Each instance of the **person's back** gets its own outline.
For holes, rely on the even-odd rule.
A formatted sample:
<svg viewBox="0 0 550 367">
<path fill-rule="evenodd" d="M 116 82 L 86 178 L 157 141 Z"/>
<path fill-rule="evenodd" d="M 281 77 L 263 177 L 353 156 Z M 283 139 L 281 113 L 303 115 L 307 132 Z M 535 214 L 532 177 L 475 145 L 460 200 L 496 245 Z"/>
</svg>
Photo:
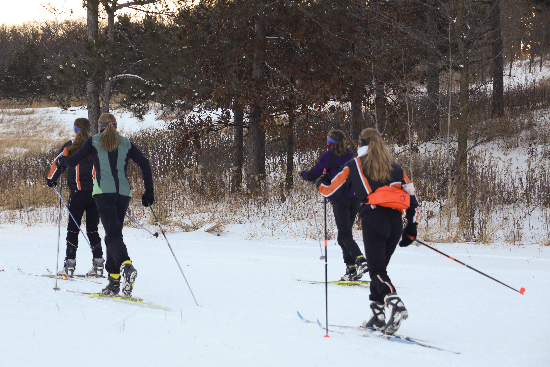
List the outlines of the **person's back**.
<svg viewBox="0 0 550 367">
<path fill-rule="evenodd" d="M 387 334 L 394 334 L 400 326 L 401 321 L 408 317 L 408 312 L 397 293 L 387 272 L 387 267 L 398 243 L 402 246 L 408 246 L 416 236 L 416 224 L 418 204 L 414 190 L 407 192 L 403 187 L 412 184 L 401 166 L 394 162 L 385 145 L 379 132 L 374 129 L 364 129 L 360 136 L 360 143 L 359 156 L 346 164 L 341 171 L 331 182 L 321 181 L 318 186 L 320 194 L 328 198 L 334 198 L 338 200 L 349 187 L 353 188 L 356 195 L 363 203 L 360 212 L 365 250 L 371 281 L 370 294 L 372 317 L 363 323 L 365 327 L 376 330 L 380 330 Z M 410 205 L 406 210 L 407 226 L 403 230 L 402 221 L 402 211 L 383 202 L 378 205 L 373 205 L 368 202 L 368 198 L 384 188 L 394 188 L 400 190 L 402 194 L 410 196 L 409 201 Z M 386 322 L 385 307 L 391 312 Z"/>
<path fill-rule="evenodd" d="M 117 296 L 121 289 L 121 279 L 125 279 L 121 290 L 126 297 L 131 297 L 137 273 L 128 254 L 127 248 L 123 240 L 122 231 L 126 212 L 133 193 L 126 175 L 126 171 L 129 159 L 134 160 L 139 166 L 142 172 L 146 192 L 142 196 L 142 204 L 149 207 L 154 201 L 154 195 L 152 174 L 149 162 L 135 145 L 128 139 L 118 134 L 116 130 L 116 118 L 111 114 L 106 113 L 101 115 L 99 119 L 100 133 L 90 137 L 72 157 L 66 157 L 58 164 L 63 165 L 74 166 L 87 156 L 92 155 L 96 173 L 94 184 L 93 194 L 105 231 L 105 242 L 107 249 L 107 259 L 105 268 L 109 274 L 108 278 L 109 284 L 101 291 L 106 295 Z"/>
</svg>

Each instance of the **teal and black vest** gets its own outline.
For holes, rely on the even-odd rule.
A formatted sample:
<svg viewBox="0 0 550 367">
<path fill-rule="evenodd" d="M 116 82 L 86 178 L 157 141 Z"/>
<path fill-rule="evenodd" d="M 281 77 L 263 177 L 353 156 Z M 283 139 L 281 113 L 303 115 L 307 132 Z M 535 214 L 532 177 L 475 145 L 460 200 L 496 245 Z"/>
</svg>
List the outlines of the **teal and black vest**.
<svg viewBox="0 0 550 367">
<path fill-rule="evenodd" d="M 95 149 L 97 153 L 97 160 L 99 164 L 99 170 L 96 166 L 96 176 L 94 182 L 93 191 L 92 195 L 107 193 L 119 193 L 117 194 L 132 197 L 132 190 L 130 184 L 126 176 L 126 170 L 128 162 L 128 156 L 131 145 L 130 141 L 126 138 L 119 135 L 119 144 L 117 149 L 112 152 L 108 152 L 100 147 L 101 139 L 101 134 L 97 134 L 92 137 L 92 145 Z"/>
</svg>

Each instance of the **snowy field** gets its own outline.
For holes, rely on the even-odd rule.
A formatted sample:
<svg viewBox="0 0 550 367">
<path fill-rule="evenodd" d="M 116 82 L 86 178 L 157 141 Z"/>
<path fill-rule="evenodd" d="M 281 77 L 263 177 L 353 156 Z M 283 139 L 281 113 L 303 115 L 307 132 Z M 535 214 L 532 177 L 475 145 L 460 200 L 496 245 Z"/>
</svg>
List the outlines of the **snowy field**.
<svg viewBox="0 0 550 367">
<path fill-rule="evenodd" d="M 530 217 L 525 219 L 523 245 L 514 246 L 499 237 L 488 246 L 465 243 L 435 244 L 438 249 L 516 289 L 527 288 L 524 296 L 424 247 L 398 248 L 389 267 L 389 273 L 409 311 L 409 317 L 397 333 L 427 341 L 430 345 L 460 354 L 365 337 L 358 331 L 332 328 L 328 338 L 316 324 L 301 322 L 296 311 L 311 320 L 325 320 L 325 288 L 323 284 L 304 284 L 294 278 L 323 281 L 325 267 L 320 258 L 319 242 L 306 238 L 300 220 L 281 222 L 282 212 L 241 225 L 224 225 L 221 237 L 203 231 L 171 233 L 167 235 L 199 305 L 197 306 L 163 237 L 156 239 L 142 229 L 124 228 L 125 240 L 138 274 L 134 296 L 171 308 L 167 311 L 53 290 L 56 279 L 22 274 L 17 270 L 39 275 L 55 270 L 59 229 L 54 223 L 29 226 L 10 220 L 0 221 L 0 367 L 96 366 L 116 363 L 131 366 L 237 366 L 241 367 L 288 366 L 421 366 L 550 367 L 550 315 L 550 246 L 539 245 L 547 242 L 547 216 L 543 211 L 533 210 L 534 226 Z M 0 140 L 0 154 L 21 154 L 32 148 L 46 151 L 73 136 L 72 124 L 75 118 L 88 116 L 85 108 L 77 107 L 64 111 L 58 108 L 26 110 L 0 110 L 0 131 L 6 143 Z M 357 326 L 370 315 L 368 290 L 354 287 L 328 286 L 329 324 Z M 145 129 L 166 127 L 153 110 L 141 122 L 127 113 L 115 112 L 121 133 L 128 134 Z M 527 74 L 527 63 L 514 63 L 513 77 L 504 79 L 506 86 L 531 85 L 549 77 L 548 64 Z M 501 152 L 500 147 L 488 145 L 495 155 L 502 155 L 502 163 L 521 171 L 530 157 L 525 146 Z M 340 248 L 331 240 L 328 249 L 329 281 L 338 279 L 345 273 Z M 59 280 L 57 284 L 61 289 L 84 292 L 98 292 L 107 282 L 100 278 L 99 283 Z M 81 236 L 77 260 L 77 274 L 84 274 L 91 267 L 91 253 Z M 64 261 L 66 214 L 62 222 L 59 265 Z M 550 118 L 547 109 L 534 115 L 539 124 L 546 123 Z M 17 135 L 23 142 L 36 135 L 36 140 L 27 145 L 10 142 Z M 215 218 L 217 213 L 205 213 L 208 217 Z M 187 213 L 180 220 L 189 220 Z"/>
<path fill-rule="evenodd" d="M 133 295 L 171 308 L 167 311 L 53 290 L 56 279 L 19 274 L 18 269 L 34 274 L 46 274 L 47 269 L 55 271 L 58 233 L 55 225 L 24 226 L 4 223 L 0 227 L 2 255 L 0 259 L 0 366 L 92 366 L 119 363 L 130 366 L 346 366 L 354 365 L 449 366 L 550 366 L 550 317 L 548 313 L 550 277 L 550 247 L 532 246 L 517 247 L 498 242 L 487 247 L 465 244 L 436 245 L 438 249 L 517 289 L 526 287 L 524 296 L 424 247 L 398 248 L 389 267 L 389 273 L 409 311 L 409 319 L 402 324 L 399 334 L 426 340 L 433 345 L 459 354 L 365 337 L 359 331 L 329 332 L 330 338 L 315 324 L 304 323 L 297 317 L 297 310 L 307 319 L 325 319 L 325 285 L 306 284 L 293 279 L 324 280 L 324 268 L 318 241 L 299 239 L 246 239 L 247 226 L 231 226 L 219 236 L 200 231 L 167 235 L 199 305 L 197 307 L 162 234 L 157 240 L 142 229 L 125 228 L 124 232 L 130 255 L 139 273 Z M 354 287 L 328 286 L 329 324 L 358 326 L 369 314 L 368 290 Z M 328 279 L 338 279 L 344 271 L 340 248 L 330 240 L 328 255 Z M 58 280 L 59 288 L 84 292 L 98 292 L 104 285 L 86 282 Z M 81 247 L 77 255 L 77 273 L 83 274 L 91 267 L 91 253 L 81 236 Z M 64 246 L 62 241 L 59 263 L 63 262 Z"/>
</svg>

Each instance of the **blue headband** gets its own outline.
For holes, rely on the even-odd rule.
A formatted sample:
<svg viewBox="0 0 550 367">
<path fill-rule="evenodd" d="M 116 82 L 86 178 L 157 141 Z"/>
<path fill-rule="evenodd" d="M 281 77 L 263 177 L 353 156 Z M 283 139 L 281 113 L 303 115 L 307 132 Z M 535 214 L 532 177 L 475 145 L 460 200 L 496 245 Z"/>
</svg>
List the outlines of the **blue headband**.
<svg viewBox="0 0 550 367">
<path fill-rule="evenodd" d="M 327 145 L 333 144 L 337 144 L 339 142 L 335 140 L 329 136 L 327 136 Z"/>
<path fill-rule="evenodd" d="M 77 133 L 82 129 L 80 128 L 75 125 L 73 126 L 74 128 L 74 132 Z M 88 133 L 90 133 L 90 129 L 87 129 Z"/>
</svg>

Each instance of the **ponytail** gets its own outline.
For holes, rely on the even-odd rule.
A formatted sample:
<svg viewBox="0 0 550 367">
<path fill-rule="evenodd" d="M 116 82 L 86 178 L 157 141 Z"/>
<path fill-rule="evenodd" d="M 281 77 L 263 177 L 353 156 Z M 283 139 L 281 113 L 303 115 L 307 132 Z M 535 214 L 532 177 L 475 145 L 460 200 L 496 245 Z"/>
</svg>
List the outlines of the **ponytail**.
<svg viewBox="0 0 550 367">
<path fill-rule="evenodd" d="M 81 128 L 79 132 L 76 135 L 71 146 L 68 149 L 68 156 L 72 156 L 90 136 L 86 128 Z"/>
<path fill-rule="evenodd" d="M 101 134 L 100 148 L 105 150 L 111 152 L 117 149 L 119 144 L 118 134 L 112 122 L 109 122 L 106 127 Z"/>
<path fill-rule="evenodd" d="M 104 113 L 98 118 L 98 123 L 100 128 L 101 136 L 100 148 L 105 150 L 111 152 L 117 149 L 120 142 L 119 141 L 118 134 L 116 128 L 117 122 L 115 116 L 109 113 Z"/>
<path fill-rule="evenodd" d="M 77 118 L 74 122 L 74 131 L 77 133 L 74 139 L 72 145 L 68 149 L 68 156 L 72 156 L 81 146 L 89 137 L 89 130 L 91 126 L 90 121 L 86 118 Z"/>
<path fill-rule="evenodd" d="M 362 167 L 365 176 L 377 182 L 383 183 L 390 179 L 394 159 L 389 152 L 378 130 L 371 128 L 367 128 L 361 132 L 360 137 L 363 142 L 368 145 L 368 150 L 367 154 L 361 157 Z"/>
<path fill-rule="evenodd" d="M 331 138 L 338 142 L 338 143 L 331 148 L 337 156 L 341 157 L 342 156 L 346 155 L 348 152 L 348 148 L 347 150 L 348 143 L 344 133 L 342 130 L 331 130 L 327 135 Z"/>
</svg>

